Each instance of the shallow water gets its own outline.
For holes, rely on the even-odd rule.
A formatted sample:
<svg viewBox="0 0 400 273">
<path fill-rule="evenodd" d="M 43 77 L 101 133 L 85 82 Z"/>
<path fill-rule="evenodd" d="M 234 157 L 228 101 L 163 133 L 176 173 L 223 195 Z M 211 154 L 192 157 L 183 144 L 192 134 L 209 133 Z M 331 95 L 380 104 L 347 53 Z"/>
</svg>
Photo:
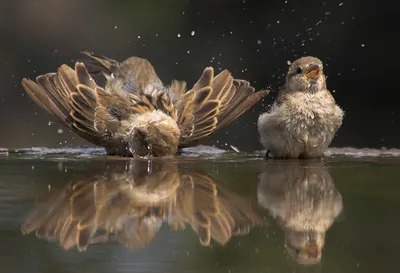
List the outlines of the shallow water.
<svg viewBox="0 0 400 273">
<path fill-rule="evenodd" d="M 131 160 L 106 157 L 100 149 L 59 150 L 35 149 L 0 152 L 0 272 L 211 272 L 398 272 L 400 216 L 400 158 L 393 156 L 376 157 L 362 151 L 333 152 L 322 160 L 262 160 L 262 154 L 224 153 L 204 148 L 200 151 L 189 151 L 175 159 Z"/>
</svg>

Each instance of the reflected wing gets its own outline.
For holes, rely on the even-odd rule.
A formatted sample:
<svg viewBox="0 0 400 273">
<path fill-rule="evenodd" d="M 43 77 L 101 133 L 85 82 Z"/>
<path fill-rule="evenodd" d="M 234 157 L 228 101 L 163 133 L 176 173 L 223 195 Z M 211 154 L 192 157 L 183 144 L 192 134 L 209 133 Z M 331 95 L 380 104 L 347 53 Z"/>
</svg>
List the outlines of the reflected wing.
<svg viewBox="0 0 400 273">
<path fill-rule="evenodd" d="M 186 223 L 190 224 L 193 229 L 197 234 L 202 245 L 208 246 L 212 238 L 221 245 L 225 245 L 233 235 L 242 235 L 247 234 L 252 226 L 261 222 L 261 218 L 254 212 L 249 204 L 239 196 L 228 191 L 216 184 L 211 177 L 200 172 L 190 172 L 182 179 L 185 183 L 178 192 L 176 204 L 169 216 L 168 222 L 171 227 L 176 229 L 185 227 Z"/>
<path fill-rule="evenodd" d="M 49 240 L 52 239 L 57 239 L 63 248 L 68 249 L 76 245 L 80 251 L 86 250 L 92 236 L 96 230 L 95 212 L 95 208 L 93 196 L 93 183 L 83 184 L 79 183 L 75 185 L 66 187 L 64 190 L 55 192 L 48 201 L 38 206 L 30 215 L 21 228 L 24 234 L 28 234 L 36 230 L 37 237 Z"/>
<path fill-rule="evenodd" d="M 37 206 L 22 226 L 22 233 L 28 234 L 36 230 L 37 237 L 58 240 L 63 248 L 68 249 L 76 245 L 79 251 L 85 251 L 90 244 L 109 241 L 117 241 L 124 244 L 128 247 L 142 247 L 149 243 L 158 231 L 162 223 L 167 216 L 175 199 L 176 191 L 180 182 L 176 164 L 156 161 L 153 169 L 141 164 L 134 166 L 129 170 L 104 175 L 70 184 L 62 190 L 54 192 L 46 202 Z"/>
</svg>

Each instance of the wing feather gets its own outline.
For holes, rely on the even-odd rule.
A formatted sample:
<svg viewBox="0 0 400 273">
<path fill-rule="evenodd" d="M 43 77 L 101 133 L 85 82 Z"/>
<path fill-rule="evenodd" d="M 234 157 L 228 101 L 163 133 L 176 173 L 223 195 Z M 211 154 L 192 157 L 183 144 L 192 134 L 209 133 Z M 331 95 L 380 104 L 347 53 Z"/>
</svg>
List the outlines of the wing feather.
<svg viewBox="0 0 400 273">
<path fill-rule="evenodd" d="M 234 79 L 227 69 L 223 71 L 214 77 L 214 69 L 208 66 L 204 71 L 197 83 L 186 93 L 182 95 L 176 100 L 175 104 L 178 114 L 177 122 L 181 131 L 180 148 L 196 145 L 200 141 L 213 133 L 217 130 L 227 125 L 237 118 L 255 104 L 263 97 L 268 94 L 267 90 L 255 92 L 255 90 L 248 81 Z"/>
<path fill-rule="evenodd" d="M 177 118 L 175 107 L 168 93 L 159 89 L 152 92 L 158 96 L 153 96 L 144 93 L 136 94 L 124 92 L 122 90 L 110 88 L 105 89 L 97 85 L 86 68 L 85 64 L 77 62 L 74 69 L 64 64 L 59 67 L 56 73 L 49 73 L 37 77 L 36 82 L 29 79 L 22 79 L 22 85 L 24 89 L 34 102 L 55 118 L 59 123 L 72 130 L 83 138 L 96 145 L 112 148 L 119 145 L 126 145 L 120 135 L 115 134 L 121 126 L 121 122 L 128 119 L 133 115 L 144 113 L 149 111 L 160 110 L 175 119 Z M 110 61 L 106 60 L 102 65 L 109 68 L 114 64 Z"/>
</svg>

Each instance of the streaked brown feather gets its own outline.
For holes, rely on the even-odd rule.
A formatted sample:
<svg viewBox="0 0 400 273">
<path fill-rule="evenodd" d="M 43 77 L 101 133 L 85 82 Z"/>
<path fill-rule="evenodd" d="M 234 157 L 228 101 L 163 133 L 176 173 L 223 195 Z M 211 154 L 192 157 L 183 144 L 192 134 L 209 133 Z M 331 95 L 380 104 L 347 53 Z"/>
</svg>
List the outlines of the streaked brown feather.
<svg viewBox="0 0 400 273">
<path fill-rule="evenodd" d="M 73 93 L 80 96 L 86 103 L 86 105 L 92 109 L 95 109 L 96 105 L 97 107 L 96 95 L 96 91 L 95 93 L 96 86 L 92 87 L 86 85 L 80 84 L 76 85 L 77 93 Z M 93 114 L 93 112 L 90 112 L 90 114 Z M 86 110 L 89 112 L 89 109 Z"/>
<path fill-rule="evenodd" d="M 217 130 L 227 125 L 237 118 L 251 107 L 269 92 L 267 91 L 254 92 L 254 88 L 250 86 L 249 82 L 242 80 L 234 80 L 228 70 L 223 71 L 214 77 L 214 70 L 210 67 L 204 70 L 200 78 L 193 88 L 178 99 L 175 104 L 178 114 L 178 119 L 177 121 L 181 131 L 180 148 L 196 145 L 200 141 L 209 136 Z"/>
<path fill-rule="evenodd" d="M 203 88 L 204 87 L 211 86 L 213 81 L 214 75 L 214 71 L 212 67 L 207 67 L 203 72 L 199 79 L 193 87 L 191 91 L 188 92 L 194 91 L 195 92 Z"/>
<path fill-rule="evenodd" d="M 37 83 L 23 78 L 22 85 L 27 93 L 32 97 L 34 101 L 50 114 L 61 124 L 74 131 L 79 135 L 89 141 L 97 145 L 104 145 L 105 141 L 104 137 L 94 129 L 93 123 L 94 111 L 93 107 L 94 103 L 89 87 L 84 89 L 78 90 L 76 86 L 78 82 L 85 84 L 85 80 L 90 87 L 94 82 L 90 81 L 90 77 L 81 71 L 78 76 L 73 69 L 66 65 L 62 65 L 58 70 L 58 73 L 50 73 L 37 77 Z M 82 70 L 81 66 L 77 62 L 76 67 Z M 83 116 L 86 120 L 82 120 Z M 74 119 L 76 116 L 77 120 Z"/>
<path fill-rule="evenodd" d="M 46 93 L 41 86 L 32 81 L 27 79 L 23 79 L 22 81 L 22 85 L 24 89 L 31 99 L 38 105 L 47 112 L 60 123 L 63 124 L 67 118 L 66 114 L 61 111 L 57 106 L 49 97 Z M 64 124 L 69 128 L 70 128 L 70 124 Z"/>
<path fill-rule="evenodd" d="M 94 121 L 94 128 L 102 134 L 110 138 L 116 133 L 119 128 L 121 124 L 121 120 L 129 118 L 130 114 L 134 111 L 131 104 L 128 99 L 125 99 L 118 94 L 110 94 L 102 88 L 98 87 L 95 90 L 96 94 L 96 98 L 97 104 Z"/>
<path fill-rule="evenodd" d="M 58 72 L 59 77 L 62 82 L 64 83 L 64 87 L 63 92 L 67 95 L 72 91 L 76 88 L 75 87 L 78 83 L 78 81 L 83 84 L 83 82 L 78 79 L 76 75 L 74 70 L 72 68 L 65 64 L 64 64 L 59 67 Z M 76 62 L 75 67 L 78 66 L 78 62 L 77 64 Z"/>
<path fill-rule="evenodd" d="M 269 90 L 263 90 L 251 94 L 247 96 L 242 96 L 235 101 L 235 104 L 229 105 L 229 107 L 223 112 L 219 118 L 219 122 L 216 130 L 218 130 L 229 124 L 236 119 L 264 97 L 269 94 Z M 253 87 L 246 87 L 245 89 L 254 91 Z M 238 89 L 240 91 L 244 89 L 240 86 Z M 249 91 L 242 93 L 250 93 Z"/>
</svg>

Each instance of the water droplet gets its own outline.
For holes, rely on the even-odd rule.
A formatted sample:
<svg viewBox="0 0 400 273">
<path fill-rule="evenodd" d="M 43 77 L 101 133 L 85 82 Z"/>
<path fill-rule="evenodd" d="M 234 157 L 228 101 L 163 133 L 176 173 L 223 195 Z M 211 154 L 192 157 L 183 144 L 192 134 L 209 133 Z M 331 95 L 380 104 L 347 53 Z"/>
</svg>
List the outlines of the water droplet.
<svg viewBox="0 0 400 273">
<path fill-rule="evenodd" d="M 262 44 L 262 40 L 257 40 L 257 44 Z"/>
<path fill-rule="evenodd" d="M 179 39 L 181 36 L 181 34 L 178 33 L 177 36 Z"/>
<path fill-rule="evenodd" d="M 187 54 L 190 54 L 190 50 L 187 50 Z"/>
<path fill-rule="evenodd" d="M 343 4 L 343 2 L 339 3 L 339 6 L 342 6 Z"/>
<path fill-rule="evenodd" d="M 365 47 L 365 44 L 361 44 L 361 47 Z"/>
<path fill-rule="evenodd" d="M 281 22 L 278 20 L 277 23 L 278 24 Z"/>
<path fill-rule="evenodd" d="M 291 61 L 289 60 L 287 60 L 287 64 L 290 66 L 291 65 Z"/>
<path fill-rule="evenodd" d="M 194 36 L 195 35 L 195 31 L 192 31 L 191 34 L 191 36 Z"/>
<path fill-rule="evenodd" d="M 48 121 L 48 126 L 49 126 L 53 124 L 52 121 Z"/>
<path fill-rule="evenodd" d="M 134 155 L 136 154 L 135 150 L 133 146 L 133 144 L 129 143 L 128 146 L 128 148 L 131 154 Z"/>
<path fill-rule="evenodd" d="M 142 36 L 137 36 L 138 39 L 142 38 L 140 37 Z"/>
<path fill-rule="evenodd" d="M 114 29 L 117 29 L 118 27 L 119 26 L 114 26 Z"/>
<path fill-rule="evenodd" d="M 57 128 L 57 133 L 60 134 L 64 133 L 63 132 L 63 129 L 59 128 L 58 130 Z"/>
</svg>

